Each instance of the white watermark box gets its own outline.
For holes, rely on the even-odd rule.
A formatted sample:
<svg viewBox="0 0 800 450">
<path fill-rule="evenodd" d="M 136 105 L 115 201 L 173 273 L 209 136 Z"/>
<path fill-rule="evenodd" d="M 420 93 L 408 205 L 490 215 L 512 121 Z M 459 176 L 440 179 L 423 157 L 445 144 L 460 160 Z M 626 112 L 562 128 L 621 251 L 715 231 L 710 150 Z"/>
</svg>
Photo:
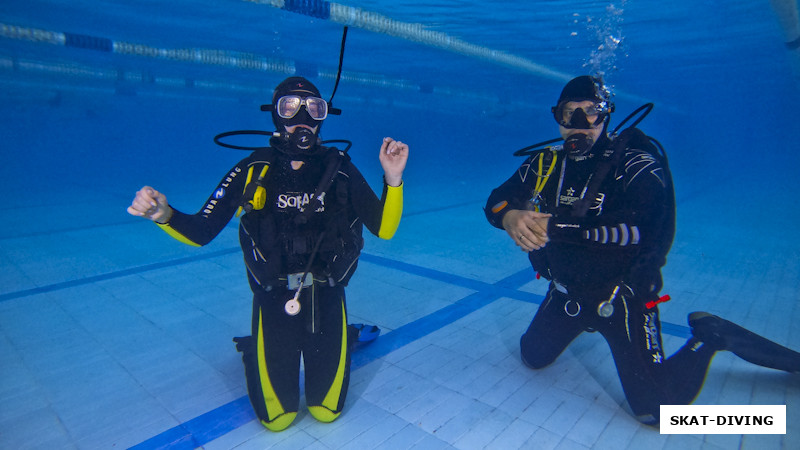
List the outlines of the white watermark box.
<svg viewBox="0 0 800 450">
<path fill-rule="evenodd" d="M 660 434 L 786 434 L 786 405 L 660 405 Z"/>
</svg>

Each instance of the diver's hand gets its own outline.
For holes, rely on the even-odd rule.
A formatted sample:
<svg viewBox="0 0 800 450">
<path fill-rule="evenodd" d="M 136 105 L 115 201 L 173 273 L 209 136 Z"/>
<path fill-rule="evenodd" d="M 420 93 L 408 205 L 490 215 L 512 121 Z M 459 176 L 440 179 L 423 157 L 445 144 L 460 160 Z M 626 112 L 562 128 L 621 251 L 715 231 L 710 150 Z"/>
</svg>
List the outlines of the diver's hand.
<svg viewBox="0 0 800 450">
<path fill-rule="evenodd" d="M 137 193 L 131 205 L 127 209 L 128 213 L 132 215 L 145 218 L 163 224 L 168 223 L 172 216 L 173 212 L 172 208 L 168 204 L 166 196 L 149 186 L 143 186 Z"/>
<path fill-rule="evenodd" d="M 382 143 L 379 156 L 380 163 L 383 168 L 385 173 L 384 178 L 388 186 L 401 186 L 403 172 L 407 162 L 409 149 L 408 145 L 389 137 L 385 137 Z"/>
<path fill-rule="evenodd" d="M 502 224 L 505 230 L 514 241 L 523 251 L 528 252 L 540 249 L 545 246 L 549 239 L 547 235 L 547 230 L 549 219 L 553 215 L 532 211 L 512 209 L 506 213 L 503 219 Z"/>
</svg>

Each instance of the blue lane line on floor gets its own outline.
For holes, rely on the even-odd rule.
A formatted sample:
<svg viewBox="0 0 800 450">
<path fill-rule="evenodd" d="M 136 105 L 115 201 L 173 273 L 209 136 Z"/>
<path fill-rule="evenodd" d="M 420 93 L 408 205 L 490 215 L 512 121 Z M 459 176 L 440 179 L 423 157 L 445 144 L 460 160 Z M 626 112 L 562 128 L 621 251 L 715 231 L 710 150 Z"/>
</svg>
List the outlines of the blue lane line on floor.
<svg viewBox="0 0 800 450">
<path fill-rule="evenodd" d="M 25 239 L 43 236 L 51 236 L 57 234 L 65 234 L 75 232 L 84 232 L 88 230 L 130 225 L 141 222 L 141 218 L 132 218 L 131 220 L 103 223 L 96 223 L 89 225 L 78 225 L 56 229 L 48 229 L 37 231 L 29 231 L 17 234 L 5 233 L 0 237 L 0 241 L 19 239 Z"/>
<path fill-rule="evenodd" d="M 478 310 L 504 296 L 505 290 L 490 289 L 492 287 L 505 284 L 510 279 L 517 279 L 520 274 L 530 273 L 529 269 L 514 274 L 494 284 L 486 283 L 487 289 L 482 289 L 428 315 L 400 327 L 353 353 L 351 357 L 351 368 L 354 370 L 363 366 L 438 330 Z M 533 303 L 540 304 L 543 298 L 534 294 L 524 296 L 526 300 L 534 300 Z M 427 272 L 432 270 L 413 266 Z M 498 295 L 499 291 L 504 295 Z"/>
<path fill-rule="evenodd" d="M 130 448 L 132 450 L 169 449 L 174 450 L 195 449 L 256 419 L 247 396 L 246 395 L 195 418 L 183 423 Z"/>
<path fill-rule="evenodd" d="M 520 286 L 530 281 L 534 275 L 531 268 L 520 271 L 494 283 L 485 282 L 450 273 L 424 267 L 380 256 L 362 253 L 360 261 L 371 263 L 419 276 L 481 292 L 491 292 L 497 297 L 507 297 L 537 304 L 541 302 L 542 296 L 518 290 L 515 286 Z"/>
<path fill-rule="evenodd" d="M 46 293 L 68 288 L 80 286 L 145 272 L 179 265 L 194 262 L 200 261 L 241 251 L 238 247 L 213 252 L 166 261 L 118 271 L 109 273 L 72 280 L 4 294 L 0 294 L 0 302 L 28 296 Z"/>
<path fill-rule="evenodd" d="M 489 283 L 399 261 L 379 256 L 362 253 L 360 260 L 399 270 L 423 277 L 463 287 L 488 294 L 495 300 L 501 297 L 505 297 L 537 304 L 541 303 L 542 299 L 541 295 L 521 291 L 517 288 L 533 280 L 535 274 L 531 268 L 524 269 L 494 283 Z M 691 334 L 688 327 L 662 321 L 662 333 L 685 338 L 689 338 Z M 470 297 L 466 297 L 447 308 L 455 307 Z M 448 309 L 444 307 L 440 312 Z M 393 333 L 403 328 L 396 329 Z"/>
<path fill-rule="evenodd" d="M 490 292 L 497 297 L 506 297 L 518 300 L 539 304 L 542 296 L 518 290 L 516 286 L 521 286 L 530 281 L 533 274 L 531 269 L 522 270 L 493 284 L 480 281 L 379 256 L 362 253 L 360 260 L 451 284 L 482 292 Z M 227 249 L 171 260 L 89 277 L 52 284 L 24 290 L 0 294 L 0 303 L 11 300 L 109 280 L 117 278 L 209 259 L 216 257 L 229 255 L 240 251 L 239 247 L 232 247 Z M 662 332 L 679 337 L 687 338 L 691 335 L 688 327 L 670 323 L 662 322 Z"/>
</svg>

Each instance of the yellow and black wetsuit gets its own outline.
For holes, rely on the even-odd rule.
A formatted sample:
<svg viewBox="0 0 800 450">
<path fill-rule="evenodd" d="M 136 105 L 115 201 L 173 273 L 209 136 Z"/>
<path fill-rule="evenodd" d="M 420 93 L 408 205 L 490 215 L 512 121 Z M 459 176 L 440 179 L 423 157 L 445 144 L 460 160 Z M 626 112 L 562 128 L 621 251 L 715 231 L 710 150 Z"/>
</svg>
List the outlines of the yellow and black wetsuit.
<svg viewBox="0 0 800 450">
<path fill-rule="evenodd" d="M 361 235 L 363 224 L 375 235 L 388 240 L 395 234 L 402 212 L 403 188 L 384 185 L 382 199 L 377 197 L 355 166 L 344 156 L 338 171 L 321 204 L 300 220 L 301 210 L 309 205 L 331 158 L 331 153 L 307 161 L 298 171 L 292 168 L 289 159 L 273 150 L 255 152 L 229 171 L 197 214 L 189 215 L 175 211 L 169 223 L 161 227 L 178 240 L 193 245 L 205 245 L 220 232 L 243 204 L 256 204 L 241 219 L 239 234 L 250 285 L 253 292 L 252 336 L 237 339 L 238 347 L 243 353 L 250 399 L 257 416 L 267 428 L 277 431 L 287 428 L 296 416 L 299 405 L 299 371 L 301 354 L 304 362 L 306 403 L 312 416 L 323 422 L 334 421 L 342 411 L 348 387 L 350 359 L 347 331 L 347 315 L 344 289 L 353 273 L 363 242 Z M 309 285 L 300 292 L 300 313 L 291 316 L 284 309 L 296 292 L 288 287 L 288 278 L 305 270 L 315 247 L 318 247 L 307 280 Z M 254 190 L 246 187 L 260 179 L 263 189 L 253 196 Z"/>
</svg>

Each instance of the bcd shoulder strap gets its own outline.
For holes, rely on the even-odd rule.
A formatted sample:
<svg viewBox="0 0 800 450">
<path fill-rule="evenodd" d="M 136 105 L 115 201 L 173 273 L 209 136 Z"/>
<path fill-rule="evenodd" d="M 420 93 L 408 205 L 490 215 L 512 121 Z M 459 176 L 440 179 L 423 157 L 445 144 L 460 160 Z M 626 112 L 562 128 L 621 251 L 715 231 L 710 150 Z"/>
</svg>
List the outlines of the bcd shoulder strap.
<svg viewBox="0 0 800 450">
<path fill-rule="evenodd" d="M 350 159 L 346 153 L 335 148 L 329 148 L 325 155 L 325 170 L 319 182 L 312 199 L 301 211 L 295 218 L 295 222 L 299 224 L 306 223 L 310 215 L 322 205 L 327 192 L 337 175 L 345 159 Z"/>
<path fill-rule="evenodd" d="M 591 175 L 591 179 L 584 196 L 573 204 L 572 217 L 584 217 L 593 203 L 595 202 L 600 186 L 607 176 L 610 171 L 618 166 L 626 149 L 634 147 L 639 148 L 653 154 L 653 156 L 660 159 L 658 154 L 652 150 L 653 145 L 650 138 L 639 129 L 634 127 L 629 127 L 624 130 L 615 138 L 612 141 L 610 152 L 606 152 L 597 166 L 595 172 Z"/>
</svg>

